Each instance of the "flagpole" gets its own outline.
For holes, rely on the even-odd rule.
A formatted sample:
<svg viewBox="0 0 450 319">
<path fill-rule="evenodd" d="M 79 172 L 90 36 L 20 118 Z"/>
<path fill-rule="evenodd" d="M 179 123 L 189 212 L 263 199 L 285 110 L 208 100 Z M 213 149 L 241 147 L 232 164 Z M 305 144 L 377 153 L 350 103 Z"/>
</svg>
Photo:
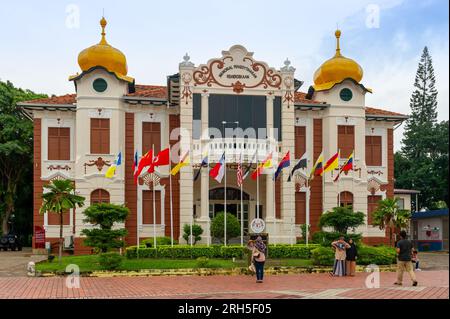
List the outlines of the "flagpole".
<svg viewBox="0 0 450 319">
<path fill-rule="evenodd" d="M 153 226 L 154 248 L 156 248 L 156 211 L 155 192 L 155 168 L 153 167 L 152 177 L 153 201 Z M 152 144 L 152 164 L 154 160 L 154 144 Z"/>
<path fill-rule="evenodd" d="M 257 214 L 256 218 L 259 218 L 259 181 L 258 162 L 259 162 L 258 159 L 259 154 L 258 153 L 258 147 L 259 145 L 257 143 L 256 156 L 256 167 L 257 185 L 257 208 L 256 212 Z"/>
<path fill-rule="evenodd" d="M 306 203 L 306 215 L 305 219 L 306 227 L 306 237 L 305 241 L 307 247 L 308 246 L 309 238 L 309 233 L 310 215 L 310 198 L 311 200 L 310 191 L 310 187 L 309 178 L 307 181 L 306 190 L 306 194 L 307 198 Z"/>
<path fill-rule="evenodd" d="M 242 153 L 241 151 L 240 158 L 240 176 L 241 174 L 240 181 L 240 195 L 241 213 L 241 246 L 243 246 L 244 227 L 243 214 L 243 176 L 242 157 Z"/>
<path fill-rule="evenodd" d="M 338 198 L 338 207 L 340 207 L 340 189 L 339 185 L 340 186 L 339 182 L 340 178 L 338 178 L 337 182 Z M 338 154 L 339 154 L 338 158 L 339 168 L 339 173 L 337 174 L 340 174 L 341 166 L 339 161 L 340 159 L 340 149 L 338 149 Z"/>
<path fill-rule="evenodd" d="M 226 234 L 227 228 L 227 218 L 226 220 L 227 214 L 227 174 L 226 155 L 226 149 L 225 147 L 224 156 L 224 175 L 225 180 L 224 191 L 224 243 L 225 247 L 227 244 L 226 242 L 227 238 Z"/>
<path fill-rule="evenodd" d="M 173 205 L 172 198 L 173 200 L 172 193 L 172 176 L 171 171 L 172 167 L 171 155 L 170 141 L 169 143 L 169 178 L 170 196 L 170 219 L 171 237 L 171 246 L 173 247 L 174 242 L 173 227 Z"/>
<path fill-rule="evenodd" d="M 273 186 L 273 198 L 274 198 L 273 202 L 274 220 L 274 231 L 276 234 L 276 224 L 277 220 L 276 211 L 276 179 L 274 179 Z M 276 242 L 273 243 L 276 245 Z M 273 168 L 273 165 L 272 166 Z"/>
</svg>

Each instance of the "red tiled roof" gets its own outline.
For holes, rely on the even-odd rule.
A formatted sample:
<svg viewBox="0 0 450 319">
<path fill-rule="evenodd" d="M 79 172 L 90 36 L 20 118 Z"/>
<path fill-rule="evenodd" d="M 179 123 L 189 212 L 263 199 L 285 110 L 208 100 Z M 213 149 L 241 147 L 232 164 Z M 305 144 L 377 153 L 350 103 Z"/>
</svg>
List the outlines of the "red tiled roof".
<svg viewBox="0 0 450 319">
<path fill-rule="evenodd" d="M 22 103 L 37 104 L 44 104 L 55 105 L 59 104 L 61 105 L 68 104 L 72 104 L 76 103 L 76 94 L 65 94 L 67 95 L 57 96 L 54 95 L 48 98 L 41 98 L 22 102 Z"/>
<path fill-rule="evenodd" d="M 389 111 L 375 108 L 371 107 L 366 107 L 365 110 L 366 115 L 370 115 L 389 116 L 394 116 L 403 117 L 407 117 L 406 115 L 399 113 Z"/>
<path fill-rule="evenodd" d="M 167 88 L 166 86 L 146 85 L 135 85 L 135 90 L 137 90 L 133 93 L 127 94 L 127 96 L 133 97 L 140 97 L 161 98 L 167 98 Z"/>
<path fill-rule="evenodd" d="M 314 100 L 306 99 L 306 93 L 302 92 L 295 92 L 294 95 L 294 102 L 305 104 L 323 104 L 323 102 L 318 101 Z"/>
</svg>

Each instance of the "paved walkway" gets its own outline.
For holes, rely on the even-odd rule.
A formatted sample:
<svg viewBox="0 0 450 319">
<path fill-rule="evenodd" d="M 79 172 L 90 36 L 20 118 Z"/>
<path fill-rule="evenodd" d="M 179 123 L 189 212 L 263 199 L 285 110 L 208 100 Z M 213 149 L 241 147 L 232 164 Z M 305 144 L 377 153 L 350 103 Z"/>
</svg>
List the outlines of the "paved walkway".
<svg viewBox="0 0 450 319">
<path fill-rule="evenodd" d="M 396 273 L 380 273 L 380 288 L 366 288 L 367 273 L 357 273 L 356 277 L 348 277 L 338 278 L 325 274 L 274 275 L 268 276 L 262 284 L 255 283 L 255 277 L 247 276 L 210 276 L 204 277 L 196 276 L 174 277 L 114 277 L 104 278 L 84 277 L 80 278 L 80 288 L 66 288 L 67 277 L 32 278 L 22 277 L 14 277 L 0 278 L 0 298 L 134 298 L 191 299 L 251 298 L 323 298 L 328 299 L 332 298 L 409 299 L 449 299 L 449 271 L 440 271 L 423 271 L 417 273 L 419 286 L 412 288 L 409 279 L 405 276 L 404 287 L 393 286 Z"/>
<path fill-rule="evenodd" d="M 0 251 L 0 277 L 26 276 L 28 262 L 32 261 L 36 262 L 41 261 L 46 259 L 48 257 L 41 255 L 32 255 L 32 251 L 31 248 L 23 248 L 23 251 Z"/>
</svg>

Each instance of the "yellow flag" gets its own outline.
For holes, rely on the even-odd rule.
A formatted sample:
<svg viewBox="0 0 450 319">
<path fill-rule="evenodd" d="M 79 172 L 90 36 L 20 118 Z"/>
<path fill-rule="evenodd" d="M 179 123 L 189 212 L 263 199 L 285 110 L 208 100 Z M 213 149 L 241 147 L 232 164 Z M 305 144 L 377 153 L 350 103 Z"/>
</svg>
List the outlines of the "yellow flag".
<svg viewBox="0 0 450 319">
<path fill-rule="evenodd" d="M 190 164 L 190 160 L 188 156 L 187 158 L 187 153 L 184 158 L 174 167 L 173 168 L 170 173 L 171 173 L 172 176 L 175 176 L 179 172 L 181 168 Z"/>
<path fill-rule="evenodd" d="M 116 168 L 117 167 L 116 164 L 114 164 L 110 166 L 106 172 L 105 175 L 106 178 L 112 178 L 114 176 Z"/>
</svg>

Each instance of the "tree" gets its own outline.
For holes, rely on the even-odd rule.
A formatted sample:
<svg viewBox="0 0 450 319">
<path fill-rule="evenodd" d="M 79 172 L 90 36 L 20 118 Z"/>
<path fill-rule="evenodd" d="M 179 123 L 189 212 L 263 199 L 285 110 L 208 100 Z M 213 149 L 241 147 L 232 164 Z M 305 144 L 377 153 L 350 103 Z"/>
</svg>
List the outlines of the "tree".
<svg viewBox="0 0 450 319">
<path fill-rule="evenodd" d="M 410 100 L 411 114 L 406 123 L 401 151 L 396 153 L 394 162 L 395 184 L 396 188 L 411 188 L 420 190 L 419 202 L 422 207 L 434 208 L 435 203 L 444 200 L 448 205 L 448 121 L 437 123 L 437 91 L 435 87 L 435 79 L 431 56 L 425 46 L 420 60 L 414 83 L 414 90 Z"/>
<path fill-rule="evenodd" d="M 88 229 L 84 229 L 80 232 L 87 237 L 84 242 L 84 245 L 96 248 L 103 253 L 107 252 L 110 248 L 119 248 L 124 246 L 124 242 L 121 238 L 127 235 L 127 230 L 124 228 L 116 229 L 112 229 L 115 223 L 120 222 L 124 222 L 129 214 L 129 209 L 123 205 L 119 205 L 106 203 L 99 203 L 89 207 L 83 212 L 86 217 L 84 220 L 85 223 L 89 223 L 95 226 L 99 226 L 101 228 Z"/>
<path fill-rule="evenodd" d="M 75 208 L 76 206 L 80 207 L 84 206 L 84 202 L 85 198 L 81 196 L 75 194 L 75 191 L 73 182 L 69 180 L 54 180 L 50 184 L 43 186 L 47 190 L 42 196 L 43 200 L 42 205 L 40 209 L 40 213 L 55 213 L 59 214 L 60 218 L 60 225 L 59 248 L 59 263 L 61 263 L 62 252 L 63 244 L 63 212 Z"/>
<path fill-rule="evenodd" d="M 241 229 L 240 224 L 237 218 L 232 213 L 227 213 L 226 217 L 227 221 L 226 226 L 226 239 L 227 237 L 226 243 L 228 243 L 230 239 L 239 236 Z M 224 212 L 218 212 L 211 222 L 211 235 L 221 240 L 222 243 L 224 243 L 224 216 L 225 218 Z"/>
<path fill-rule="evenodd" d="M 33 129 L 32 124 L 23 114 L 17 106 L 17 102 L 39 98 L 46 97 L 46 95 L 36 94 L 32 91 L 15 88 L 11 82 L 4 82 L 0 81 L 0 218 L 2 225 L 2 233 L 6 235 L 9 231 L 9 227 L 8 223 L 12 214 L 14 213 L 18 222 L 22 221 L 27 226 L 19 225 L 15 228 L 31 232 L 32 211 L 28 208 L 32 205 L 32 190 L 29 186 L 32 179 L 33 141 Z M 20 192 L 20 197 L 16 195 Z M 21 204 L 17 205 L 19 201 Z"/>
<path fill-rule="evenodd" d="M 330 211 L 325 212 L 320 218 L 319 223 L 319 227 L 331 227 L 337 232 L 341 234 L 347 234 L 348 229 L 351 228 L 354 230 L 359 226 L 363 225 L 364 223 L 365 214 L 361 212 L 354 212 L 352 208 L 348 206 L 343 207 L 335 207 Z"/>
<path fill-rule="evenodd" d="M 402 228 L 406 228 L 409 222 L 411 215 L 410 211 L 405 209 L 400 209 L 398 202 L 399 198 L 387 198 L 380 201 L 379 200 L 377 210 L 372 213 L 372 225 L 377 226 L 382 230 L 389 228 L 389 235 L 390 245 L 392 245 L 392 237 L 394 229 Z"/>
<path fill-rule="evenodd" d="M 198 242 L 197 241 L 201 240 L 201 235 L 203 232 L 203 230 L 201 226 L 196 224 L 193 224 L 192 227 L 192 234 L 191 233 L 191 225 L 189 224 L 185 224 L 183 228 L 184 234 L 183 233 L 183 237 L 189 245 L 190 242 L 190 238 L 191 234 L 193 237 L 193 243 L 194 245 Z"/>
</svg>

